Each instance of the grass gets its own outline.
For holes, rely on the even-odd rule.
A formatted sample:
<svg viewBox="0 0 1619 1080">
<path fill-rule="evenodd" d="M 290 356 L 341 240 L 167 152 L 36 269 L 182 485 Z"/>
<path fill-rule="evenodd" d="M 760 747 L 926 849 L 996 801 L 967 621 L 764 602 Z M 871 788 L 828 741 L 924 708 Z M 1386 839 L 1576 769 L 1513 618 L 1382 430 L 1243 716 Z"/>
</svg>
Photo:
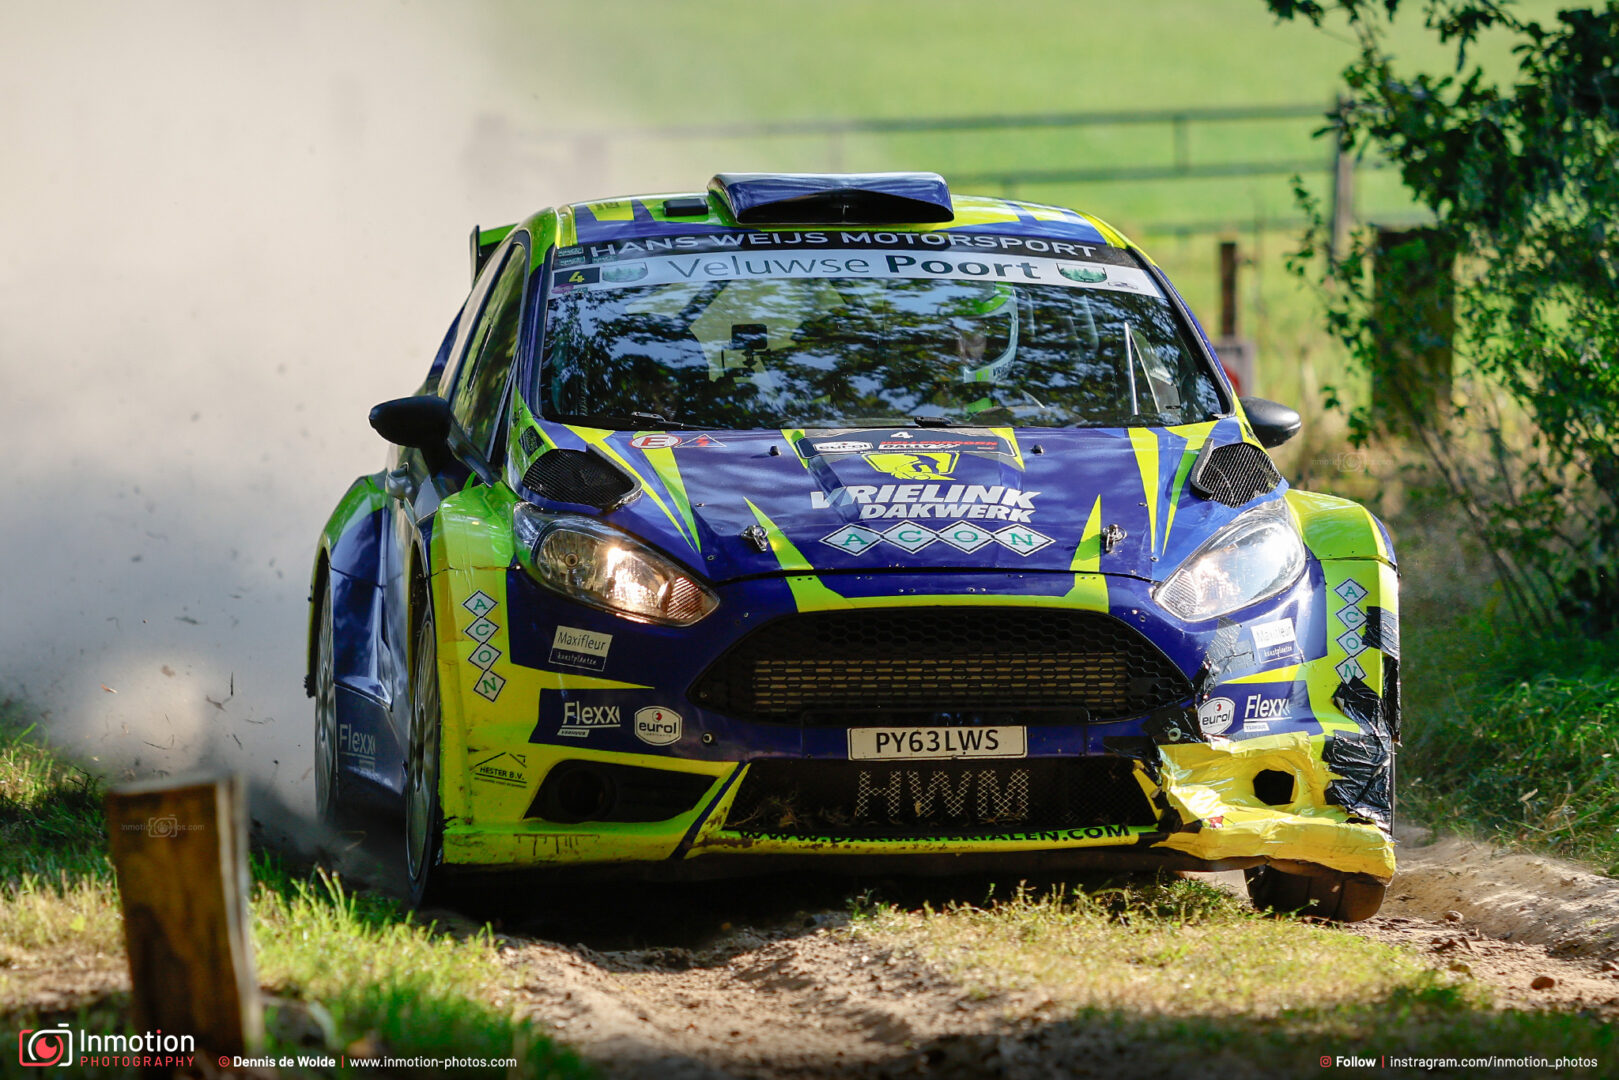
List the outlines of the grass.
<svg viewBox="0 0 1619 1080">
<path fill-rule="evenodd" d="M 1008 995 L 1043 998 L 1044 1024 L 1031 1038 L 1046 1043 L 1084 1042 L 1103 1031 L 1115 1044 L 1111 1052 L 1136 1057 L 1150 1044 L 1156 1065 L 1197 1064 L 1196 1074 L 1211 1076 L 1209 1058 L 1264 1063 L 1274 1076 L 1314 1073 L 1321 1054 L 1482 1055 L 1612 1056 L 1614 1032 L 1581 1016 L 1498 1011 L 1488 989 L 1463 976 L 1433 971 L 1412 954 L 1326 926 L 1257 914 L 1244 902 L 1197 882 L 1167 876 L 1100 889 L 1024 890 L 997 902 L 906 910 L 888 904 L 862 910 L 849 931 L 874 946 L 915 954 L 963 983 L 982 1000 Z M 1250 1068 L 1236 1068 L 1233 1075 L 1253 1075 Z"/>
<path fill-rule="evenodd" d="M 1463 695 L 1456 709 L 1415 727 L 1406 752 L 1413 776 L 1401 795 L 1420 819 L 1450 831 L 1481 834 L 1499 844 L 1520 844 L 1589 863 L 1619 878 L 1619 676 L 1614 673 L 1619 649 L 1588 642 L 1553 642 L 1532 650 L 1535 657 L 1497 656 L 1497 675 Z M 1582 670 L 1570 662 L 1595 652 L 1608 654 Z M 1533 664 L 1535 674 L 1521 673 Z"/>
<path fill-rule="evenodd" d="M 268 1051 L 278 1054 L 309 1053 L 318 1048 L 337 1053 L 404 1056 L 515 1057 L 520 1063 L 505 1076 L 562 1078 L 588 1075 L 579 1060 L 496 1003 L 507 994 L 494 942 L 487 931 L 467 937 L 451 936 L 419 923 L 391 899 L 348 892 L 334 877 L 296 874 L 272 857 L 257 856 L 251 865 L 255 885 L 251 902 L 255 958 L 260 984 L 286 1002 L 267 1010 Z M 61 760 L 0 710 L 0 931 L 0 1015 L 9 1031 L 42 1019 L 71 1021 L 82 1030 L 130 1031 L 123 974 L 123 929 L 114 875 L 106 853 L 102 793 L 96 778 Z M 41 991 L 73 1005 L 40 1011 Z M 17 1060 L 0 1054 L 0 1074 L 13 1071 Z"/>
</svg>

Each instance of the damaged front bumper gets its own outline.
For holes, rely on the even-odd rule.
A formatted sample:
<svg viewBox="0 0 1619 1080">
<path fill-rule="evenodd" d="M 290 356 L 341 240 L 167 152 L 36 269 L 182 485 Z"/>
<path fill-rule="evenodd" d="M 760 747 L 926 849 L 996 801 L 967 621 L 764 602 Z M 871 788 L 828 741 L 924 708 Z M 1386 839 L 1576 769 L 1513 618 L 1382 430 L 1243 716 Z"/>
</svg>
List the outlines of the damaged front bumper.
<svg viewBox="0 0 1619 1080">
<path fill-rule="evenodd" d="M 786 801 L 769 820 L 753 813 L 738 821 L 738 797 L 747 790 L 750 765 L 707 763 L 691 775 L 709 781 L 693 809 L 665 821 L 648 823 L 593 821 L 572 826 L 531 819 L 509 825 L 450 822 L 445 829 L 446 860 L 469 868 L 538 867 L 579 876 L 673 879 L 739 875 L 803 864 L 831 871 L 873 869 L 881 859 L 884 872 L 941 872 L 1002 869 L 1028 871 L 1089 868 L 1223 870 L 1270 864 L 1288 872 L 1361 874 L 1386 884 L 1394 872 L 1393 844 L 1378 825 L 1327 801 L 1336 776 L 1320 755 L 1321 739 L 1294 732 L 1238 741 L 1222 739 L 1144 747 L 1140 758 L 1112 758 L 1139 789 L 1155 820 L 1136 824 L 1089 824 L 1039 830 L 1008 822 L 1005 832 L 979 829 L 974 835 L 880 836 L 797 817 Z M 920 780 L 898 786 L 905 798 L 929 783 L 925 771 L 910 769 Z M 627 755 L 584 753 L 607 764 L 623 763 Z M 963 772 L 957 789 L 972 798 L 972 772 Z M 999 767 L 1002 777 L 1016 777 L 1019 765 Z"/>
</svg>

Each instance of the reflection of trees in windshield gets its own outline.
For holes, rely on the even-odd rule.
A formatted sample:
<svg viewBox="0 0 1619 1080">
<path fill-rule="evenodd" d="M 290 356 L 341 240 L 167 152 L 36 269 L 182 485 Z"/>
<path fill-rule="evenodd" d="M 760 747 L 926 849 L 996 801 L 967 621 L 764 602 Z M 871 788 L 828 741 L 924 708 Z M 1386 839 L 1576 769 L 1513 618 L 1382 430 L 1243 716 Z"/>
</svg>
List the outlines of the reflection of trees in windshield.
<svg viewBox="0 0 1619 1080">
<path fill-rule="evenodd" d="M 931 415 L 962 423 L 1021 426 L 1108 425 L 1193 422 L 1213 416 L 1220 408 L 1214 385 L 1181 338 L 1169 305 L 1159 298 L 1124 291 L 935 280 L 747 279 L 709 283 L 572 291 L 551 299 L 540 395 L 546 412 L 576 414 L 650 412 L 687 425 L 718 428 L 824 426 Z"/>
</svg>

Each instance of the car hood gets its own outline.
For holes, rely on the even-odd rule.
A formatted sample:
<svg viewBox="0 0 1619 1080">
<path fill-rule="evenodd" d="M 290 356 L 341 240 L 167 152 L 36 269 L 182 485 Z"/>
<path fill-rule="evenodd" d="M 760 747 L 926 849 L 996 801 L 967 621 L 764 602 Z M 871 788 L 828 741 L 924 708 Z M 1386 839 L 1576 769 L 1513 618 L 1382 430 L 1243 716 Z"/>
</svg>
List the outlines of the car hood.
<svg viewBox="0 0 1619 1080">
<path fill-rule="evenodd" d="M 952 570 L 1072 572 L 1083 569 L 1160 581 L 1215 530 L 1240 510 L 1203 498 L 1186 482 L 1199 450 L 1245 439 L 1240 421 L 1230 418 L 1195 425 L 1123 429 L 897 428 L 641 433 L 542 423 L 545 447 L 596 451 L 637 481 L 640 493 L 602 519 L 640 537 L 715 582 L 786 572 L 846 572 Z M 534 499 L 551 510 L 568 506 Z"/>
</svg>

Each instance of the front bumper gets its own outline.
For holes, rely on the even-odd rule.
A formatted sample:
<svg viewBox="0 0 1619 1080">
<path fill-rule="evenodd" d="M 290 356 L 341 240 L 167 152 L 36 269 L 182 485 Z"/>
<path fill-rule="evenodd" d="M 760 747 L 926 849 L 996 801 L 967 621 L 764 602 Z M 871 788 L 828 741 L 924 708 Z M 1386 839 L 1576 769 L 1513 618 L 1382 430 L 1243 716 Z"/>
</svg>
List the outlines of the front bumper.
<svg viewBox="0 0 1619 1080">
<path fill-rule="evenodd" d="M 1388 882 L 1395 864 L 1384 788 L 1392 746 L 1386 698 L 1398 637 L 1387 632 L 1363 642 L 1344 633 L 1351 623 L 1394 626 L 1393 568 L 1377 560 L 1317 561 L 1295 587 L 1237 623 L 1192 627 L 1166 625 L 1138 579 L 1091 581 L 1081 597 L 1073 575 L 876 575 L 799 589 L 788 578 L 739 583 L 698 633 L 639 626 L 562 604 L 511 568 L 445 572 L 434 577 L 436 609 L 457 614 L 440 622 L 446 862 L 466 870 L 530 868 L 582 876 L 674 879 L 765 872 L 784 866 L 927 873 L 988 869 L 1027 872 L 1095 867 L 1221 870 L 1268 864 L 1292 872 L 1357 874 Z M 1121 720 L 1030 724 L 1026 762 L 1122 761 L 1148 810 L 1144 817 L 1074 822 L 1009 817 L 999 826 L 879 836 L 846 829 L 736 827 L 730 815 L 754 765 L 782 761 L 849 768 L 846 727 L 760 723 L 705 708 L 686 697 L 699 674 L 754 627 L 841 599 L 889 609 L 965 604 L 1084 607 L 1138 627 L 1195 679 L 1195 692 L 1176 708 Z M 549 820 L 538 808 L 546 779 L 563 763 L 653 770 L 685 777 L 695 793 L 682 809 L 658 820 Z M 639 733 L 641 714 L 661 709 L 676 714 L 672 731 Z M 913 768 L 926 788 L 938 761 L 885 764 L 886 769 Z M 564 626 L 598 635 L 564 651 L 558 633 Z M 1225 703 L 1202 720 L 1198 706 Z M 491 648 L 501 659 L 483 666 Z"/>
<path fill-rule="evenodd" d="M 1025 831 L 1016 826 L 979 835 L 887 838 L 813 835 L 728 827 L 728 817 L 750 766 L 730 763 L 684 763 L 683 768 L 712 780 L 692 810 L 661 822 L 591 822 L 563 825 L 538 820 L 454 822 L 445 831 L 445 860 L 469 868 L 536 867 L 658 879 L 696 878 L 758 872 L 810 860 L 823 869 L 866 869 L 883 859 L 886 871 L 942 872 L 1001 867 L 1029 870 L 1093 867 L 1219 870 L 1269 864 L 1296 872 L 1333 871 L 1366 875 L 1386 883 L 1395 871 L 1392 843 L 1374 823 L 1352 821 L 1349 812 L 1324 800 L 1333 776 L 1301 732 L 1245 741 L 1159 746 L 1157 765 L 1132 761 L 1130 771 L 1159 816 L 1152 825 L 1095 825 Z M 668 759 L 557 748 L 556 759 L 669 768 Z M 1292 798 L 1282 805 L 1267 805 L 1266 773 L 1293 777 Z"/>
</svg>

